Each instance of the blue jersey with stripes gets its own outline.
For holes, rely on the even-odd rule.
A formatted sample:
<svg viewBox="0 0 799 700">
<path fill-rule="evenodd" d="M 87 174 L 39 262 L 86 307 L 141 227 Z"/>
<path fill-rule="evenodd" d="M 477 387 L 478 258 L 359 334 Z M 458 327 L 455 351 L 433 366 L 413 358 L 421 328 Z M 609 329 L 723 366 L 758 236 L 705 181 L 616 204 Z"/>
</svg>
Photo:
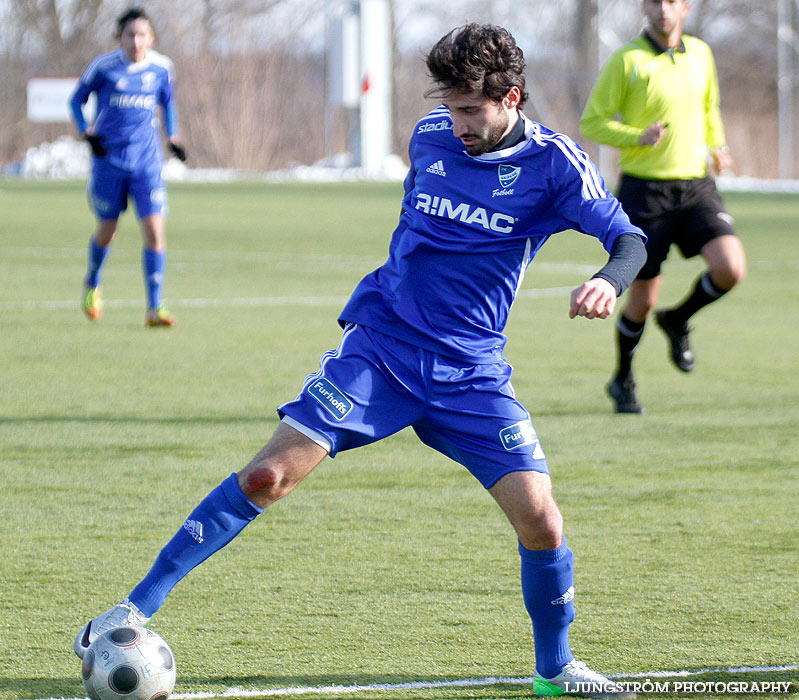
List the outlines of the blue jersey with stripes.
<svg viewBox="0 0 799 700">
<path fill-rule="evenodd" d="M 438 353 L 479 363 L 501 360 L 506 339 L 503 332 L 513 302 L 530 261 L 549 237 L 558 232 L 573 229 L 598 238 L 609 253 L 616 237 L 624 233 L 644 234 L 631 222 L 585 152 L 570 138 L 524 117 L 524 140 L 509 148 L 476 156 L 467 155 L 460 140 L 454 136 L 449 111 L 443 106 L 432 111 L 416 124 L 409 146 L 410 164 L 399 223 L 392 237 L 387 262 L 361 280 L 339 318 L 340 323 L 355 322 Z"/>
<path fill-rule="evenodd" d="M 108 151 L 105 161 L 124 170 L 132 172 L 160 168 L 163 160 L 156 112 L 159 105 L 164 110 L 164 127 L 170 137 L 176 132 L 176 110 L 173 100 L 173 66 L 170 59 L 151 49 L 144 60 L 131 63 L 122 48 L 96 57 L 82 75 L 70 100 L 70 105 L 77 128 L 83 134 L 88 127 L 81 109 L 92 92 L 97 94 L 97 113 L 92 129 L 93 133 L 101 138 L 103 147 Z"/>
</svg>

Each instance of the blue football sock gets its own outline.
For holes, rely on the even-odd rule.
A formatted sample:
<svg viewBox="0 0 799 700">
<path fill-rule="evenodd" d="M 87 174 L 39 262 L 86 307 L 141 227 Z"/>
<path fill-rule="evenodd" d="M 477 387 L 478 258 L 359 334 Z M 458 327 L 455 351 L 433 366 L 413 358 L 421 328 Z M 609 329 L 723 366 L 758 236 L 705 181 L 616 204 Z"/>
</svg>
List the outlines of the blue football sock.
<svg viewBox="0 0 799 700">
<path fill-rule="evenodd" d="M 166 263 L 166 252 L 147 248 L 143 248 L 142 253 L 142 264 L 147 290 L 148 308 L 158 308 L 161 304 L 161 290 L 163 282 Z"/>
<path fill-rule="evenodd" d="M 129 598 L 145 616 L 151 617 L 161 606 L 172 588 L 191 570 L 227 544 L 264 510 L 252 503 L 240 489 L 235 472 L 208 494 L 189 516 L 178 531 L 161 551 L 148 574 L 130 593 Z"/>
<path fill-rule="evenodd" d="M 92 237 L 90 240 L 88 258 L 87 274 L 85 280 L 86 287 L 96 287 L 100 285 L 101 269 L 108 253 L 110 249 L 110 245 L 104 248 L 99 246 Z"/>
<path fill-rule="evenodd" d="M 536 671 L 545 678 L 552 678 L 560 672 L 565 664 L 573 660 L 568 638 L 569 625 L 574 619 L 573 552 L 568 548 L 565 537 L 559 549 L 534 551 L 525 549 L 520 543 L 522 589 L 525 605 L 532 621 L 535 645 Z"/>
</svg>

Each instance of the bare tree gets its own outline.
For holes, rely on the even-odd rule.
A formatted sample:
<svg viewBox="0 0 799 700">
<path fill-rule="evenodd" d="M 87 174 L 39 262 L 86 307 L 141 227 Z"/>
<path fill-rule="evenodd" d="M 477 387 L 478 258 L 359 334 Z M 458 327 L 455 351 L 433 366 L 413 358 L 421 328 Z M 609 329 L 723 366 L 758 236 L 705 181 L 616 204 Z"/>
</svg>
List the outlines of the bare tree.
<svg viewBox="0 0 799 700">
<path fill-rule="evenodd" d="M 324 125 L 325 95 L 324 20 L 317 0 L 145 0 L 158 36 L 158 48 L 175 61 L 181 133 L 195 165 L 260 169 L 281 167 L 293 162 L 309 163 L 325 155 L 325 136 L 335 147 L 345 148 L 346 126 L 331 117 Z M 613 44 L 629 40 L 643 27 L 639 0 L 562 0 L 558 3 L 479 0 L 445 3 L 438 0 L 393 0 L 395 21 L 394 57 L 395 150 L 404 155 L 412 125 L 432 105 L 422 97 L 428 82 L 422 56 L 443 33 L 468 21 L 506 25 L 515 35 L 527 58 L 531 98 L 525 109 L 529 115 L 580 140 L 577 123 L 597 70 L 596 11 L 601 8 L 605 35 Z M 25 94 L 27 79 L 38 74 L 78 75 L 95 55 L 114 47 L 115 18 L 129 6 L 127 0 L 0 0 L 0 163 L 19 156 L 28 147 L 72 130 L 71 125 L 35 125 L 26 121 Z M 687 29 L 712 45 L 719 69 L 723 116 L 739 173 L 773 177 L 776 172 L 776 4 L 744 0 L 693 0 Z M 330 124 L 338 126 L 332 139 Z"/>
</svg>

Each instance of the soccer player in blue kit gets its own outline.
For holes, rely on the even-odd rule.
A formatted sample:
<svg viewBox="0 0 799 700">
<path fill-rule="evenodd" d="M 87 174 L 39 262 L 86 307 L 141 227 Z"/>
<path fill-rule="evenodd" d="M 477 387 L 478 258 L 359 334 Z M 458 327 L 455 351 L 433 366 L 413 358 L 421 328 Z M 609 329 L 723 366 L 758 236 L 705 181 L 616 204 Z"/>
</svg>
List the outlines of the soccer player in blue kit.
<svg viewBox="0 0 799 700">
<path fill-rule="evenodd" d="M 87 272 L 82 299 L 82 308 L 90 320 L 98 320 L 102 312 L 100 285 L 102 268 L 117 230 L 118 218 L 127 207 L 128 197 L 134 198 L 141 226 L 144 242 L 142 264 L 147 290 L 147 309 L 144 322 L 149 326 L 173 326 L 174 319 L 162 302 L 161 295 L 166 262 L 165 239 L 166 189 L 162 174 L 163 158 L 155 110 L 159 106 L 163 109 L 164 125 L 171 152 L 182 161 L 186 158 L 185 150 L 177 141 L 177 114 L 173 96 L 173 66 L 170 59 L 153 50 L 155 35 L 149 18 L 141 8 L 131 8 L 117 20 L 117 34 L 121 48 L 96 57 L 82 75 L 70 100 L 70 106 L 76 127 L 92 149 L 92 169 L 87 189 L 91 205 L 98 219 L 97 228 L 90 241 Z M 92 92 L 97 95 L 97 117 L 90 127 L 81 110 Z"/>
<path fill-rule="evenodd" d="M 243 470 L 228 477 L 205 497 L 159 554 L 148 574 L 124 600 L 83 627 L 73 645 L 79 657 L 98 634 L 123 624 L 147 624 L 179 579 L 229 542 L 267 506 L 285 496 L 326 457 L 379 440 L 410 425 L 423 442 L 465 466 L 490 493 L 511 522 L 518 539 L 523 599 L 532 621 L 536 663 L 533 691 L 540 695 L 581 694 L 580 682 L 603 688 L 602 697 L 631 696 L 572 656 L 567 632 L 574 617 L 573 555 L 563 535 L 563 519 L 554 498 L 546 459 L 527 410 L 516 400 L 510 381 L 511 369 L 503 356 L 505 323 L 529 261 L 551 235 L 571 227 L 599 239 L 610 255 L 606 266 L 571 293 L 569 317 L 607 318 L 645 260 L 643 233 L 632 225 L 584 152 L 570 139 L 526 118 L 519 110 L 526 98 L 523 54 L 505 28 L 470 24 L 447 33 L 431 50 L 426 63 L 442 103 L 417 123 L 409 146 L 410 162 L 400 220 L 391 240 L 387 262 L 362 280 L 338 318 L 344 332 L 338 347 L 322 356 L 319 370 L 307 377 L 297 397 L 278 408 L 281 421 L 270 441 Z"/>
</svg>

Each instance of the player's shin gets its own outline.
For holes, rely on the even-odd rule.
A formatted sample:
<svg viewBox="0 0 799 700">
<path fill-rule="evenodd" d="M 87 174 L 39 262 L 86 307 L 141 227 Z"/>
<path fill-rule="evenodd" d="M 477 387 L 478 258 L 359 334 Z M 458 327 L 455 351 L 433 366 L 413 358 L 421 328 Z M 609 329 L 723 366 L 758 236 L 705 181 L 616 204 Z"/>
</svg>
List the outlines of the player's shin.
<svg viewBox="0 0 799 700">
<path fill-rule="evenodd" d="M 145 247 L 142 251 L 142 266 L 147 290 L 148 308 L 153 309 L 158 309 L 161 305 L 161 292 L 166 264 L 166 252 L 162 250 L 158 250 L 150 249 Z"/>
<path fill-rule="evenodd" d="M 97 288 L 100 284 L 101 270 L 110 249 L 110 245 L 105 247 L 98 245 L 92 236 L 89 246 L 87 273 L 84 283 L 87 288 Z"/>
<path fill-rule="evenodd" d="M 573 552 L 568 548 L 565 537 L 560 547 L 553 550 L 529 551 L 520 544 L 522 593 L 526 607 L 532 621 L 535 645 L 536 671 L 547 679 L 556 676 L 566 664 L 573 660 L 568 637 L 569 625 L 574 619 Z"/>
<path fill-rule="evenodd" d="M 173 587 L 190 571 L 235 538 L 263 509 L 253 504 L 240 489 L 235 472 L 209 493 L 184 522 L 180 529 L 160 552 L 150 571 L 131 593 L 129 598 L 145 616 L 150 617 L 158 610 Z"/>
</svg>

